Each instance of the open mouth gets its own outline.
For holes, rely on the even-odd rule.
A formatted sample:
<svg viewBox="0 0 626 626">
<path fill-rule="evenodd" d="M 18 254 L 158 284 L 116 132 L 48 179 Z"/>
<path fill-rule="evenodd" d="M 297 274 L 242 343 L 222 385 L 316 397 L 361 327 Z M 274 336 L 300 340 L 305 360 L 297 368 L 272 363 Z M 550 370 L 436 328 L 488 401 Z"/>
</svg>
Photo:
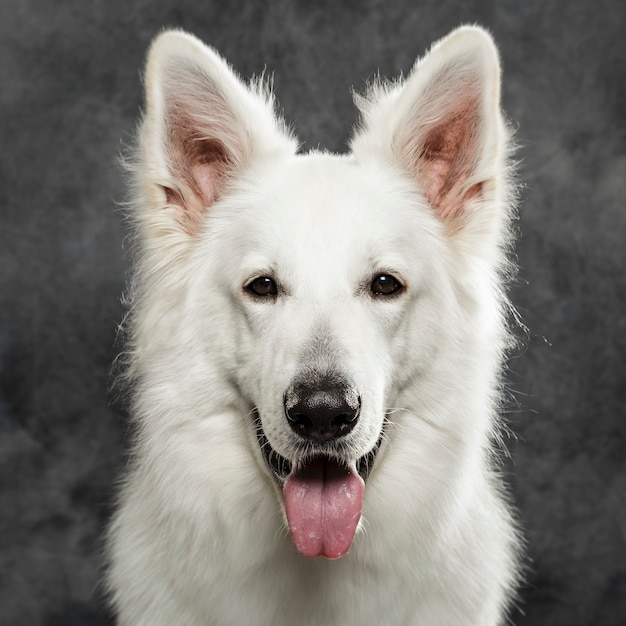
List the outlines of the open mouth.
<svg viewBox="0 0 626 626">
<path fill-rule="evenodd" d="M 292 463 L 273 449 L 266 437 L 261 424 L 261 420 L 256 408 L 253 412 L 256 436 L 259 446 L 266 464 L 272 475 L 277 482 L 281 487 L 284 485 L 285 481 L 292 471 Z M 383 439 L 384 425 L 383 429 L 375 445 L 369 452 L 358 459 L 356 463 L 356 471 L 365 482 L 368 478 L 372 469 Z M 316 458 L 324 459 L 324 454 L 313 455 Z M 327 460 L 332 461 L 330 455 Z"/>
<path fill-rule="evenodd" d="M 295 467 L 290 461 L 273 450 L 263 431 L 259 415 L 255 410 L 254 415 L 257 439 L 267 466 L 283 493 L 286 516 L 293 544 L 301 555 L 312 558 L 323 556 L 330 559 L 336 559 L 346 554 L 351 547 L 361 516 L 365 483 L 371 471 L 382 442 L 383 431 L 372 449 L 353 463 L 342 462 L 330 454 L 315 453 Z"/>
</svg>

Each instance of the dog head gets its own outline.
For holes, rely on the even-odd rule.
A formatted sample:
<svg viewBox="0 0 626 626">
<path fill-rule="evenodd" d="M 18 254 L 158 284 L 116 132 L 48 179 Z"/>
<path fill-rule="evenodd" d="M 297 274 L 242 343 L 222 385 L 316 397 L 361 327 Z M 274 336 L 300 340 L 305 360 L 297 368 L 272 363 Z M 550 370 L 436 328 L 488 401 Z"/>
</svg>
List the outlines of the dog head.
<svg viewBox="0 0 626 626">
<path fill-rule="evenodd" d="M 363 120 L 347 155 L 298 154 L 296 142 L 275 113 L 271 94 L 259 82 L 246 86 L 214 51 L 182 32 L 165 32 L 152 44 L 146 76 L 147 108 L 141 131 L 136 183 L 145 282 L 154 285 L 153 306 L 173 312 L 162 345 L 176 339 L 177 351 L 185 350 L 190 365 L 185 375 L 196 386 L 206 385 L 204 410 L 234 401 L 220 389 L 235 389 L 255 454 L 283 497 L 294 545 L 306 556 L 340 557 L 349 549 L 361 515 L 364 485 L 384 444 L 389 414 L 411 400 L 418 381 L 437 369 L 441 359 L 463 359 L 461 303 L 466 310 L 477 303 L 476 284 L 464 279 L 478 267 L 483 274 L 481 285 L 488 285 L 498 269 L 506 217 L 502 210 L 506 134 L 499 107 L 499 63 L 493 42 L 481 28 L 463 27 L 436 45 L 403 82 L 376 85 L 357 100 Z M 456 384 L 444 379 L 433 396 Z M 421 397 L 424 405 L 438 400 Z"/>
</svg>

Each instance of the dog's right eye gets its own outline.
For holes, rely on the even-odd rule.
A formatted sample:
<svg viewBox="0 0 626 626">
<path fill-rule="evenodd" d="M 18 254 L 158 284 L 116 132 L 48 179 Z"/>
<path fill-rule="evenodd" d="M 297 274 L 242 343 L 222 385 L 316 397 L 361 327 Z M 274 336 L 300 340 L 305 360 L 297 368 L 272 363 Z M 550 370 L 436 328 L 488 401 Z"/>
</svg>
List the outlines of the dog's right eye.
<svg viewBox="0 0 626 626">
<path fill-rule="evenodd" d="M 254 279 L 246 285 L 244 289 L 253 296 L 260 298 L 275 297 L 278 291 L 276 283 L 273 279 L 267 276 L 262 276 Z"/>
</svg>

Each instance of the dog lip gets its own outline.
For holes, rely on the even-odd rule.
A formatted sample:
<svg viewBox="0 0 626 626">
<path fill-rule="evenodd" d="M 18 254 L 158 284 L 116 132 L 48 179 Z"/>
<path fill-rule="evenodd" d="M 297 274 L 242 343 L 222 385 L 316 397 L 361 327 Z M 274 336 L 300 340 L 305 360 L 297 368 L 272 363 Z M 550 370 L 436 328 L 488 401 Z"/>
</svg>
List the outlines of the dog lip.
<svg viewBox="0 0 626 626">
<path fill-rule="evenodd" d="M 292 462 L 281 455 L 272 448 L 263 430 L 259 413 L 256 408 L 253 412 L 256 438 L 267 468 L 276 482 L 282 487 L 286 479 L 292 471 Z M 376 458 L 383 440 L 384 430 L 384 423 L 383 428 L 377 441 L 371 450 L 356 461 L 356 468 L 359 475 L 366 481 L 371 473 Z M 323 453 L 314 455 L 317 457 L 323 456 Z"/>
<path fill-rule="evenodd" d="M 278 482 L 281 488 L 292 469 L 292 465 L 290 461 L 275 451 L 271 446 L 263 430 L 259 414 L 257 409 L 253 410 L 255 429 L 258 444 L 267 467 L 275 480 Z"/>
</svg>

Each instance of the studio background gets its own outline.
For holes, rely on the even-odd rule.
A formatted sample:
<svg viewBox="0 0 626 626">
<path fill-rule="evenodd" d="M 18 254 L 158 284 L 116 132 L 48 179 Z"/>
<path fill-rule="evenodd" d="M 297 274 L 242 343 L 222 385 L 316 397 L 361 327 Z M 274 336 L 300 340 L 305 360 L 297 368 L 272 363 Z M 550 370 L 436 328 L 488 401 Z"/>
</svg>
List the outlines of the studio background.
<svg viewBox="0 0 626 626">
<path fill-rule="evenodd" d="M 503 103 L 517 130 L 522 188 L 517 254 L 521 270 L 511 296 L 529 330 L 524 346 L 511 358 L 507 378 L 512 393 L 508 422 L 516 436 L 507 442 L 512 457 L 505 469 L 528 542 L 528 579 L 511 619 L 516 626 L 623 626 L 626 622 L 626 118 L 626 4 L 621 0 L 551 1 L 529 0 L 392 0 L 227 2 L 218 0 L 0 0 L 0 625 L 5 626 L 100 626 L 112 624 L 99 591 L 101 535 L 111 510 L 115 479 L 123 467 L 127 425 L 124 407 L 109 391 L 109 371 L 117 350 L 116 329 L 124 313 L 120 298 L 128 273 L 124 240 L 127 230 L 116 206 L 126 198 L 117 156 L 131 140 L 141 103 L 140 74 L 150 40 L 164 26 L 181 26 L 219 49 L 243 76 L 271 72 L 281 108 L 306 146 L 343 151 L 356 117 L 349 88 L 361 89 L 377 70 L 386 77 L 406 72 L 431 43 L 461 23 L 480 23 L 491 30 L 500 46 L 504 70 Z"/>
</svg>

